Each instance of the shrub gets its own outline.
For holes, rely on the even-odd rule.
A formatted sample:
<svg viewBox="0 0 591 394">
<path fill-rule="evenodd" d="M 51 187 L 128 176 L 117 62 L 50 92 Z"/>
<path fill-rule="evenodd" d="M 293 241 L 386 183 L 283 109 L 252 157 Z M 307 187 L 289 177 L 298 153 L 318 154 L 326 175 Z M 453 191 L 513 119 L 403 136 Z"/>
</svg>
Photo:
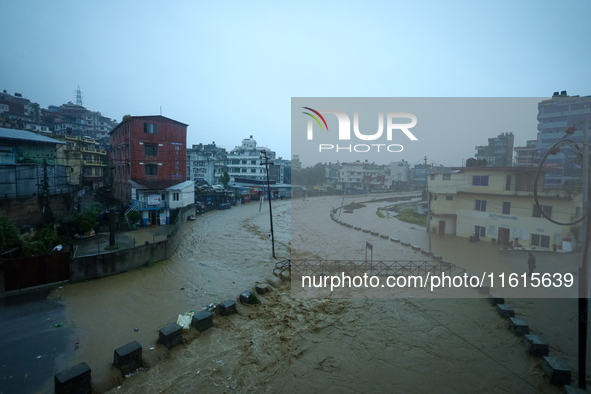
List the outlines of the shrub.
<svg viewBox="0 0 591 394">
<path fill-rule="evenodd" d="M 142 218 L 142 213 L 139 211 L 131 210 L 127 215 L 128 220 L 132 223 L 134 223 L 138 221 Z"/>
<path fill-rule="evenodd" d="M 0 252 L 14 247 L 20 246 L 22 242 L 20 236 L 19 231 L 13 224 L 9 222 L 7 217 L 4 216 L 0 216 Z"/>
</svg>

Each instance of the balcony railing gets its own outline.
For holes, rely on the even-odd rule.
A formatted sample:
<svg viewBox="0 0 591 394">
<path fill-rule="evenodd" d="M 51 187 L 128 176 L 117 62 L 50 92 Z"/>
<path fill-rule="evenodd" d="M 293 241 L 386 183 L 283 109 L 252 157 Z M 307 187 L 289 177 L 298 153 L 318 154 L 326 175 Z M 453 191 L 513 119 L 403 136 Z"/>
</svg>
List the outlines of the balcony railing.
<svg viewBox="0 0 591 394">
<path fill-rule="evenodd" d="M 150 204 L 146 201 L 140 201 L 133 199 L 132 202 L 132 206 L 136 208 L 141 211 L 148 210 L 164 209 L 169 207 L 168 206 L 167 201 L 165 200 L 158 201 L 158 203 L 151 202 Z"/>
<path fill-rule="evenodd" d="M 104 155 L 106 154 L 106 151 L 101 149 L 89 148 L 83 147 L 82 150 L 83 152 L 87 152 L 92 153 Z"/>
<path fill-rule="evenodd" d="M 99 166 L 103 167 L 106 166 L 102 161 L 94 160 L 84 160 L 84 165 L 87 166 Z"/>
</svg>

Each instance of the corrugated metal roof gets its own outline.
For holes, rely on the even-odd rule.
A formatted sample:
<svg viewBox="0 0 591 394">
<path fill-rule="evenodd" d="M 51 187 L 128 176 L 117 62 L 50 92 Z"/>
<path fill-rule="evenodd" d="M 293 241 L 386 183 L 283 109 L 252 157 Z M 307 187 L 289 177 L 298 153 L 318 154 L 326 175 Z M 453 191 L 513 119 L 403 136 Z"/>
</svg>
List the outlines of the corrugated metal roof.
<svg viewBox="0 0 591 394">
<path fill-rule="evenodd" d="M 194 182 L 192 181 L 184 181 L 186 182 L 182 182 L 175 185 L 167 188 L 167 190 L 176 190 L 183 189 L 190 186 L 194 186 Z"/>
<path fill-rule="evenodd" d="M 21 130 L 12 129 L 4 128 L 0 128 L 0 139 L 8 139 L 28 141 L 32 141 L 44 143 L 59 144 L 65 144 L 67 143 L 58 140 L 37 134 L 32 132 Z"/>
</svg>

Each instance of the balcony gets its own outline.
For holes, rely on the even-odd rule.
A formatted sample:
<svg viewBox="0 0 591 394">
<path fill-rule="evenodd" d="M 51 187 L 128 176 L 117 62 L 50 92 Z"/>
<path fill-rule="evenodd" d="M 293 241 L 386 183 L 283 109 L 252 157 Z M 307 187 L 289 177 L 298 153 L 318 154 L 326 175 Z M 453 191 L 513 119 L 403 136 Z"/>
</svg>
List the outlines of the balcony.
<svg viewBox="0 0 591 394">
<path fill-rule="evenodd" d="M 156 203 L 155 201 L 152 201 L 149 205 L 147 201 L 140 201 L 133 199 L 132 200 L 132 207 L 136 208 L 140 211 L 153 210 L 167 209 L 169 207 L 166 200 L 160 200 Z"/>
<path fill-rule="evenodd" d="M 89 148 L 83 147 L 82 150 L 84 152 L 93 153 L 102 155 L 106 155 L 106 151 L 101 149 Z"/>
<path fill-rule="evenodd" d="M 101 161 L 97 160 L 84 160 L 84 165 L 87 166 L 97 166 L 104 167 L 107 165 Z"/>
</svg>

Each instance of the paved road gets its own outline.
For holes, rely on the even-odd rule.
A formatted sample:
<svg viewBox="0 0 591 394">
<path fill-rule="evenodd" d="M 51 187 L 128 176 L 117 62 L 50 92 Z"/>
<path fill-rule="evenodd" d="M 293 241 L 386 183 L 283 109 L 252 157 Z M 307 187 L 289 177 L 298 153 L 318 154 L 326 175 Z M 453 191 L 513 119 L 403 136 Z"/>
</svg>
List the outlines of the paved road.
<svg viewBox="0 0 591 394">
<path fill-rule="evenodd" d="M 64 306 L 59 303 L 59 298 L 53 297 L 48 298 L 51 290 L 41 290 L 17 295 L 6 295 L 0 298 L 0 356 L 0 394 L 15 393 L 23 394 L 44 392 L 53 392 L 53 375 L 63 369 L 68 368 L 65 355 L 73 353 L 75 348 L 72 328 L 65 325 L 59 328 L 53 328 L 53 324 L 64 322 Z"/>
</svg>

